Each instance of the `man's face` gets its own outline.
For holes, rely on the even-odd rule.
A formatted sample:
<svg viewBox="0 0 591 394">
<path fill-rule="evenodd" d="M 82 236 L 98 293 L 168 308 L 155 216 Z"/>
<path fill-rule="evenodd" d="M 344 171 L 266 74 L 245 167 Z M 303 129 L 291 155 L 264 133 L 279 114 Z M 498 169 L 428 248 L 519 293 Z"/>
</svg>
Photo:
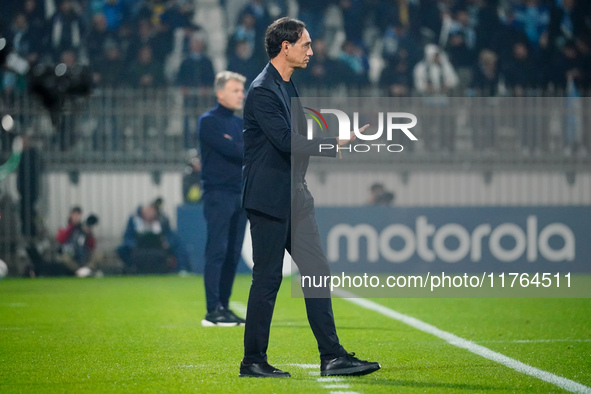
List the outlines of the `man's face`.
<svg viewBox="0 0 591 394">
<path fill-rule="evenodd" d="M 147 206 L 143 207 L 141 212 L 143 220 L 148 221 L 146 222 L 151 222 L 155 221 L 157 217 L 157 213 L 155 208 L 152 206 Z"/>
<path fill-rule="evenodd" d="M 308 30 L 304 29 L 300 38 L 296 43 L 292 45 L 288 45 L 287 52 L 287 60 L 289 64 L 294 68 L 306 68 L 308 64 L 310 56 L 314 55 L 311 46 L 311 40 Z"/>
<path fill-rule="evenodd" d="M 241 82 L 233 79 L 229 79 L 226 83 L 223 89 L 217 91 L 216 93 L 218 101 L 223 106 L 232 110 L 238 110 L 242 108 L 244 97 L 244 84 Z"/>
</svg>

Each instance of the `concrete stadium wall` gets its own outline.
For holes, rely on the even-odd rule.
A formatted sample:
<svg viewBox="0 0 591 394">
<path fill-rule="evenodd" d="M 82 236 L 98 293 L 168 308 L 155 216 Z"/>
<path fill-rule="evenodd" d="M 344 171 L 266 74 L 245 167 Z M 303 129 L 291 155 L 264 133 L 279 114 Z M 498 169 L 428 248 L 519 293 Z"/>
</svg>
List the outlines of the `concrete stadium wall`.
<svg viewBox="0 0 591 394">
<path fill-rule="evenodd" d="M 353 173 L 333 173 L 324 179 L 317 173 L 310 173 L 307 177 L 309 187 L 315 198 L 317 206 L 352 206 L 365 204 L 369 196 L 369 187 L 379 181 L 396 194 L 395 206 L 403 207 L 436 206 L 516 206 L 539 205 L 591 205 L 591 173 L 580 173 L 576 175 L 574 184 L 569 184 L 565 175 L 557 172 L 528 172 L 494 173 L 488 185 L 481 173 L 412 172 L 405 183 L 400 173 L 363 172 Z M 160 196 L 164 198 L 164 207 L 172 225 L 176 227 L 176 207 L 182 203 L 182 174 L 174 172 L 163 173 L 159 184 L 155 184 L 149 172 L 84 172 L 80 174 L 78 184 L 72 184 L 67 173 L 56 172 L 47 174 L 44 183 L 45 207 L 42 211 L 49 231 L 56 232 L 59 227 L 64 225 L 70 208 L 75 205 L 81 205 L 86 213 L 96 213 L 100 218 L 100 224 L 95 231 L 104 247 L 115 245 L 120 241 L 128 218 L 139 204 L 145 204 Z"/>
</svg>

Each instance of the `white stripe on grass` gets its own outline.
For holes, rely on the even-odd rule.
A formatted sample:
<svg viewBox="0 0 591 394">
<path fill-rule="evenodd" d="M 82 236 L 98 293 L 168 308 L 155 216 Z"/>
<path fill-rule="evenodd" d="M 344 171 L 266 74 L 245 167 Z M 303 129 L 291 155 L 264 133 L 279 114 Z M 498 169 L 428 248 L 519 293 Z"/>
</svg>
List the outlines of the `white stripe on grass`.
<svg viewBox="0 0 591 394">
<path fill-rule="evenodd" d="M 321 383 L 334 382 L 340 382 L 344 380 L 343 378 L 337 377 L 324 377 L 322 378 L 317 378 L 316 381 Z"/>
<path fill-rule="evenodd" d="M 331 391 L 330 394 L 359 394 L 358 392 L 352 391 Z"/>
<path fill-rule="evenodd" d="M 320 365 L 318 364 L 305 364 L 292 363 L 288 364 L 281 364 L 284 365 L 293 366 L 293 367 L 305 369 L 320 369 Z"/>
<path fill-rule="evenodd" d="M 426 323 L 418 319 L 401 313 L 369 300 L 358 298 L 353 298 L 354 294 L 338 289 L 334 293 L 345 300 L 355 304 L 363 308 L 377 312 L 383 315 L 399 321 L 419 330 L 437 337 L 453 345 L 467 350 L 473 353 L 506 366 L 517 371 L 531 376 L 555 385 L 565 390 L 575 393 L 584 393 L 591 394 L 591 387 L 531 366 L 509 357 L 491 350 L 487 348 Z"/>
<path fill-rule="evenodd" d="M 246 305 L 240 302 L 235 301 L 231 301 L 230 304 L 230 308 L 234 310 L 236 312 L 243 317 L 247 316 L 246 315 L 247 308 Z"/>
</svg>

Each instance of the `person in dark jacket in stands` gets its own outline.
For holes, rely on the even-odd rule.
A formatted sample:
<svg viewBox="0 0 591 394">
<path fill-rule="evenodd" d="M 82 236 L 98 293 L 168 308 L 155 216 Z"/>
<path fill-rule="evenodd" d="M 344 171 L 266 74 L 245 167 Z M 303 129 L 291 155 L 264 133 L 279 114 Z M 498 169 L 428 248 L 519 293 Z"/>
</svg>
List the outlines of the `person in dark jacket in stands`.
<svg viewBox="0 0 591 394">
<path fill-rule="evenodd" d="M 233 72 L 225 71 L 217 74 L 214 85 L 218 104 L 199 118 L 198 135 L 200 144 L 202 161 L 202 175 L 204 214 L 207 227 L 207 237 L 205 255 L 204 277 L 207 306 L 207 313 L 202 322 L 202 326 L 230 326 L 243 325 L 245 321 L 233 313 L 229 308 L 229 301 L 238 262 L 240 258 L 246 223 L 245 213 L 241 205 L 243 149 L 243 118 L 234 115 L 234 111 L 241 109 L 243 104 L 245 77 Z"/>
<path fill-rule="evenodd" d="M 202 34 L 198 33 L 194 33 L 190 40 L 190 54 L 182 62 L 180 66 L 176 81 L 180 89 L 183 96 L 183 104 L 185 112 L 184 123 L 184 144 L 187 149 L 194 147 L 195 143 L 192 132 L 194 130 L 194 122 L 196 119 L 195 109 L 199 107 L 199 100 L 210 95 L 211 89 L 215 78 L 215 74 L 212 62 L 206 53 L 206 43 Z"/>
</svg>

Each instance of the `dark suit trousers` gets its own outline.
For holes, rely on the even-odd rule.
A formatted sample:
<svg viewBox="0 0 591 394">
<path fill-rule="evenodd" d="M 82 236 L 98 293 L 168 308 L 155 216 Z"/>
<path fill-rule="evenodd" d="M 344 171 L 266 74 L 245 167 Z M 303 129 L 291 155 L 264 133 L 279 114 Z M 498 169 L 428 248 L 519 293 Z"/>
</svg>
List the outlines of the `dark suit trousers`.
<svg viewBox="0 0 591 394">
<path fill-rule="evenodd" d="M 214 190 L 206 192 L 203 197 L 204 209 L 204 215 L 207 227 L 207 237 L 205 255 L 204 280 L 208 313 L 212 311 L 219 305 L 227 308 L 229 303 L 237 266 L 240 258 L 246 224 L 246 216 L 241 204 L 240 192 L 231 192 Z"/>
<path fill-rule="evenodd" d="M 277 294 L 282 281 L 282 270 L 284 251 L 288 250 L 302 275 L 310 275 L 329 274 L 329 266 L 322 249 L 314 215 L 313 199 L 308 189 L 298 191 L 292 203 L 292 220 L 281 220 L 253 210 L 247 210 L 247 215 L 250 221 L 253 249 L 253 277 L 249 297 L 244 340 L 245 352 L 244 363 L 258 363 L 267 361 L 267 351 L 271 322 Z M 325 288 L 318 293 L 311 294 L 304 292 L 308 321 L 317 341 L 321 359 L 329 359 L 346 354 L 337 337 L 329 289 Z M 292 221 L 297 224 L 291 226 Z"/>
</svg>

